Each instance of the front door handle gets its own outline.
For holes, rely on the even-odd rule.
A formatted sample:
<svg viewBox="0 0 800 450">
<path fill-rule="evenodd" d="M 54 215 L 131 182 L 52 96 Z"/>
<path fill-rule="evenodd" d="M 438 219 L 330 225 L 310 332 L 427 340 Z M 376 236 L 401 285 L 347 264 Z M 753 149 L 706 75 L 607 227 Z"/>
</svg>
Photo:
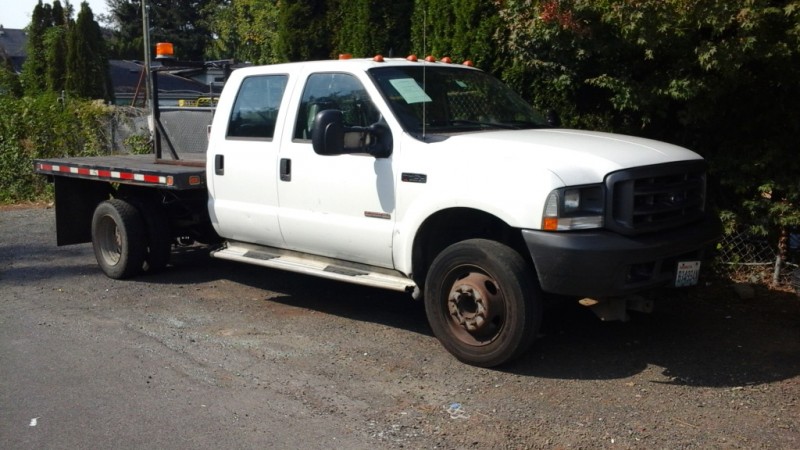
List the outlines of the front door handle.
<svg viewBox="0 0 800 450">
<path fill-rule="evenodd" d="M 280 161 L 280 180 L 285 182 L 291 181 L 291 160 L 287 158 L 282 158 Z"/>
<path fill-rule="evenodd" d="M 215 156 L 215 174 L 218 175 L 224 175 L 224 155 L 218 154 L 216 155 Z"/>
</svg>

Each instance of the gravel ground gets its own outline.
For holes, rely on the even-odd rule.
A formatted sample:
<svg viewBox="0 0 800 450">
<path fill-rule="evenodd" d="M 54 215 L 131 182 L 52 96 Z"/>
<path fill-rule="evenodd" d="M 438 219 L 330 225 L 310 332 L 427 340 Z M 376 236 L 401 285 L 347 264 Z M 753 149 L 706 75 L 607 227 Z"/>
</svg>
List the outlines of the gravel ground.
<svg viewBox="0 0 800 450">
<path fill-rule="evenodd" d="M 479 369 L 456 362 L 430 334 L 422 306 L 403 295 L 216 260 L 197 248 L 181 250 L 164 273 L 126 281 L 109 280 L 97 269 L 90 245 L 55 247 L 53 209 L 33 208 L 0 211 L 0 448 L 359 448 L 800 448 L 800 299 L 791 293 L 756 288 L 753 299 L 743 300 L 728 283 L 713 282 L 694 290 L 662 294 L 652 315 L 637 315 L 628 323 L 601 322 L 579 305 L 564 305 L 547 310 L 542 335 L 523 359 L 500 370 Z"/>
</svg>

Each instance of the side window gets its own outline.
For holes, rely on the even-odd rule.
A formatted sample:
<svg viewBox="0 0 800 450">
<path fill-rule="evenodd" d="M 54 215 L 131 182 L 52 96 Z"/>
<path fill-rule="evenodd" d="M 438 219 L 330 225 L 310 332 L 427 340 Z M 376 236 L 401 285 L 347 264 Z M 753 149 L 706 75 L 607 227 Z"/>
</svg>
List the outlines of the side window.
<svg viewBox="0 0 800 450">
<path fill-rule="evenodd" d="M 237 95 L 229 120 L 227 132 L 227 137 L 238 138 L 265 138 L 269 139 L 273 137 L 279 107 L 286 87 L 288 76 L 284 75 L 265 75 L 263 76 L 254 76 L 244 79 Z"/>
<path fill-rule="evenodd" d="M 314 118 L 318 112 L 330 109 L 343 110 L 344 126 L 368 126 L 380 121 L 380 114 L 374 106 L 362 84 L 357 78 L 349 74 L 333 73 L 311 74 L 307 81 L 299 108 L 295 130 L 294 139 L 301 140 L 311 140 Z"/>
</svg>

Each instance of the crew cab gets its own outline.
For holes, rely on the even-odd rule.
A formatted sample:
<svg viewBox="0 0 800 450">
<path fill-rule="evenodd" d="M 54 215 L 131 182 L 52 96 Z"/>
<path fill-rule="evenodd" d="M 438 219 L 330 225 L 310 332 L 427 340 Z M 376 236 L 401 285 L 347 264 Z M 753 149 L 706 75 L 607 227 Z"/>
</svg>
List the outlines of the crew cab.
<svg viewBox="0 0 800 450">
<path fill-rule="evenodd" d="M 706 205 L 706 163 L 696 152 L 667 143 L 623 135 L 556 128 L 504 84 L 483 71 L 463 64 L 380 58 L 306 62 L 244 68 L 233 71 L 220 96 L 210 128 L 204 168 L 150 157 L 67 158 L 35 161 L 36 171 L 55 178 L 59 245 L 92 241 L 99 265 L 110 278 L 125 278 L 166 267 L 175 239 L 191 239 L 215 245 L 214 257 L 405 292 L 424 301 L 429 325 L 446 349 L 463 362 L 480 366 L 495 366 L 516 358 L 528 349 L 541 325 L 544 298 L 575 299 L 599 308 L 606 318 L 620 318 L 635 293 L 696 284 L 704 254 L 720 235 L 719 221 Z"/>
</svg>

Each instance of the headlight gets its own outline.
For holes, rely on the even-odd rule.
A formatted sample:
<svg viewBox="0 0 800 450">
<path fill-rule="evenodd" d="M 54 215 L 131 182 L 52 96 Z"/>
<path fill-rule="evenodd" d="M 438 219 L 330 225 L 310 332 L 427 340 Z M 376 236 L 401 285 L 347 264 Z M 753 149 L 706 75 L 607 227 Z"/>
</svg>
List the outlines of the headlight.
<svg viewBox="0 0 800 450">
<path fill-rule="evenodd" d="M 602 184 L 593 186 L 575 187 L 556 189 L 550 193 L 545 204 L 542 225 L 542 229 L 550 231 L 558 231 L 600 228 L 604 226 L 604 192 Z"/>
</svg>

